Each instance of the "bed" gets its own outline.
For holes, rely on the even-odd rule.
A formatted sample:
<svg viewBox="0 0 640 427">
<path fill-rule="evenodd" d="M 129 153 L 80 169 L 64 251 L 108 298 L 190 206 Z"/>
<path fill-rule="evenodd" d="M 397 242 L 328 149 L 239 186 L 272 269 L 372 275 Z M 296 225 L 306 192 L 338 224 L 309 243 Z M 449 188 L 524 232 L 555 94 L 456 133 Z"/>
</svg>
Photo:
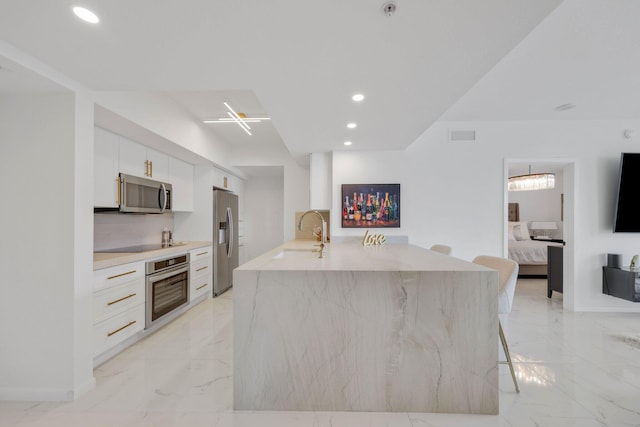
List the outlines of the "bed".
<svg viewBox="0 0 640 427">
<path fill-rule="evenodd" d="M 558 246 L 563 247 L 562 243 L 540 240 L 532 240 L 527 225 L 527 221 L 519 221 L 519 208 L 517 203 L 509 203 L 508 242 L 508 258 L 516 261 L 519 265 L 519 276 L 523 277 L 530 276 L 547 276 L 547 268 L 548 246 Z"/>
<path fill-rule="evenodd" d="M 547 276 L 547 246 L 557 246 L 562 247 L 562 243 L 533 240 L 516 240 L 508 242 L 508 257 L 519 264 L 519 276 Z"/>
</svg>

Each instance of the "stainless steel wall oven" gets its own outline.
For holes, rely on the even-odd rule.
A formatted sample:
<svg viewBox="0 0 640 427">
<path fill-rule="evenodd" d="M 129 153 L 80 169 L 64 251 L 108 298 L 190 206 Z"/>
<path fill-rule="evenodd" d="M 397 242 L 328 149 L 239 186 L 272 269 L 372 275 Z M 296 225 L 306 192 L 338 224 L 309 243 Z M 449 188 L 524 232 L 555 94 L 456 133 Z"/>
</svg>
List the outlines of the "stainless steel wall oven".
<svg viewBox="0 0 640 427">
<path fill-rule="evenodd" d="M 150 261 L 146 263 L 146 317 L 145 328 L 149 328 L 155 322 L 159 320 L 164 316 L 181 307 L 189 303 L 189 253 L 166 258 Z"/>
</svg>

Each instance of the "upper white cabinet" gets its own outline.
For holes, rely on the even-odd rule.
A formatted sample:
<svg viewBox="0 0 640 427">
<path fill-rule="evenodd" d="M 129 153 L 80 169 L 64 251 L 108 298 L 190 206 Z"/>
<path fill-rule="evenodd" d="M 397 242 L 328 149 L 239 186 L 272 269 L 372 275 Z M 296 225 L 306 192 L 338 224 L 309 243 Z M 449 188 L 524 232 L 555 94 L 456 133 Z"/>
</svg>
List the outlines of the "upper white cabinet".
<svg viewBox="0 0 640 427">
<path fill-rule="evenodd" d="M 229 189 L 228 188 L 229 181 L 228 178 L 229 175 L 225 172 L 219 169 L 214 167 L 213 170 L 213 185 L 219 188 Z"/>
<path fill-rule="evenodd" d="M 118 196 L 119 150 L 119 136 L 115 134 L 98 127 L 94 127 L 94 206 L 99 207 L 118 207 Z"/>
<path fill-rule="evenodd" d="M 168 162 L 169 156 L 123 137 L 120 137 L 119 151 L 119 156 L 120 172 L 136 176 L 145 177 L 164 182 L 168 182 Z"/>
<path fill-rule="evenodd" d="M 173 189 L 172 196 L 172 211 L 180 211 L 189 212 L 193 211 L 194 201 L 194 166 L 178 159 L 171 157 L 169 159 L 169 173 L 168 182 L 172 184 Z"/>
<path fill-rule="evenodd" d="M 169 156 L 165 154 L 150 148 L 147 148 L 147 159 L 149 162 L 149 173 L 148 177 L 158 181 L 167 182 L 171 182 L 169 179 Z"/>
<path fill-rule="evenodd" d="M 225 189 L 233 192 L 237 194 L 243 185 L 243 180 L 238 177 L 215 167 L 213 169 L 213 185 L 217 187 Z"/>
</svg>

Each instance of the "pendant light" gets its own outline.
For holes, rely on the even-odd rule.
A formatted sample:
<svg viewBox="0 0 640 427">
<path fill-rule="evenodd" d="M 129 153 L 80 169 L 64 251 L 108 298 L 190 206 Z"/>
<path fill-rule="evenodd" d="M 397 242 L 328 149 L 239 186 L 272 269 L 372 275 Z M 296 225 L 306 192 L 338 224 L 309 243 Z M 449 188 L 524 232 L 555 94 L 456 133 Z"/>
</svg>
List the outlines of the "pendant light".
<svg viewBox="0 0 640 427">
<path fill-rule="evenodd" d="M 508 191 L 526 191 L 552 189 L 555 188 L 555 173 L 543 173 L 531 174 L 531 165 L 529 165 L 529 173 L 525 175 L 514 176 L 508 178 Z"/>
</svg>

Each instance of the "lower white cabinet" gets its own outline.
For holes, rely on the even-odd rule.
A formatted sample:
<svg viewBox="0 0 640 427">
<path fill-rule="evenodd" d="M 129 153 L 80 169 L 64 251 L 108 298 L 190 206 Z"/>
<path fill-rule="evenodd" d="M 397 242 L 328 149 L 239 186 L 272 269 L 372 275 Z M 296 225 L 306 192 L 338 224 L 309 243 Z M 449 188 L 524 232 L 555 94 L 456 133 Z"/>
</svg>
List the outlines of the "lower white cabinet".
<svg viewBox="0 0 640 427">
<path fill-rule="evenodd" d="M 118 351 L 117 346 L 129 338 L 145 330 L 146 287 L 145 266 L 146 260 L 97 270 L 93 273 L 93 351 L 94 361 L 109 357 Z M 213 287 L 212 259 L 213 251 L 212 245 L 190 250 L 189 291 L 189 301 L 191 302 L 206 295 L 211 296 Z M 146 332 L 142 332 L 135 340 L 142 338 Z"/>
<path fill-rule="evenodd" d="M 144 262 L 122 265 L 94 271 L 94 287 L 93 304 L 94 322 L 93 355 L 97 356 L 110 349 L 136 333 L 143 330 L 145 325 L 145 285 Z"/>
<path fill-rule="evenodd" d="M 212 246 L 196 249 L 190 251 L 190 302 L 205 294 L 211 296 L 212 292 L 212 280 L 213 276 L 212 271 Z"/>
<path fill-rule="evenodd" d="M 94 356 L 97 356 L 108 350 L 140 331 L 144 330 L 145 316 L 145 307 L 143 303 L 126 311 L 94 325 Z"/>
</svg>

